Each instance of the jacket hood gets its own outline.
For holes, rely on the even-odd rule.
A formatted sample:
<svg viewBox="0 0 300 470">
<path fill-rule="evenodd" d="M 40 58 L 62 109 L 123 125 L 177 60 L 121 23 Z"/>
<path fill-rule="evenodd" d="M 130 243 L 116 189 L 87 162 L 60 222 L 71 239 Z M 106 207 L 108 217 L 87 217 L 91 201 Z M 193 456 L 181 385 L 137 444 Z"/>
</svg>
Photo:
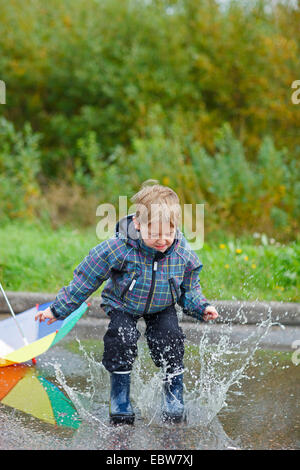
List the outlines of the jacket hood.
<svg viewBox="0 0 300 470">
<path fill-rule="evenodd" d="M 160 251 L 146 245 L 142 239 L 140 231 L 136 229 L 133 220 L 133 216 L 136 214 L 130 214 L 125 216 L 118 221 L 116 225 L 115 232 L 117 238 L 122 238 L 129 245 L 137 249 L 141 250 L 146 254 L 153 256 L 159 259 L 163 258 L 170 255 L 174 251 L 178 245 L 181 232 L 177 227 L 175 238 L 172 245 L 164 252 L 160 252 Z"/>
</svg>

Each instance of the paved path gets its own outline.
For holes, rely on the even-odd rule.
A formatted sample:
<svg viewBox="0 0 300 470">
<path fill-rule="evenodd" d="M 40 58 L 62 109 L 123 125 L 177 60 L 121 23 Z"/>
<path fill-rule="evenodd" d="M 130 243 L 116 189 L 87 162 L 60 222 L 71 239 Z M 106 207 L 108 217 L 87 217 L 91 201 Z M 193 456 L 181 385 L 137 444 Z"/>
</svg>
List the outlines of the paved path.
<svg viewBox="0 0 300 470">
<path fill-rule="evenodd" d="M 209 333 L 213 342 L 217 340 L 223 332 L 225 323 L 232 325 L 231 336 L 233 341 L 238 342 L 254 334 L 257 328 L 256 324 L 267 318 L 271 312 L 272 321 L 281 324 L 272 326 L 259 346 L 263 348 L 287 350 L 292 352 L 300 347 L 300 304 L 296 303 L 266 302 L 232 301 L 215 301 L 214 304 L 220 315 L 220 320 L 212 324 Z M 88 300 L 91 304 L 87 313 L 78 323 L 80 337 L 90 337 L 92 331 L 97 337 L 102 339 L 109 321 L 107 317 L 99 306 L 101 297 L 94 297 Z M 22 292 L 8 292 L 6 294 L 16 314 L 22 312 L 37 304 L 41 304 L 54 300 L 55 294 L 30 293 Z M 188 340 L 198 345 L 206 324 L 200 323 L 187 315 L 183 315 L 178 308 L 181 325 Z M 10 315 L 4 299 L 1 295 L 0 300 L 0 320 Z M 144 326 L 144 321 L 139 320 L 139 329 L 143 334 Z"/>
<path fill-rule="evenodd" d="M 234 343 L 239 343 L 253 335 L 253 337 L 257 337 L 257 326 L 253 325 L 242 325 L 234 324 L 229 328 L 223 324 L 210 324 L 208 333 L 207 328 L 207 324 L 199 323 L 182 322 L 181 326 L 188 340 L 194 344 L 198 345 L 205 329 L 212 343 L 218 342 L 222 334 L 230 334 L 230 340 Z M 266 335 L 259 342 L 260 348 L 278 350 L 289 351 L 293 354 L 300 346 L 300 326 L 271 326 Z M 86 317 L 81 318 L 74 329 L 68 334 L 68 340 L 77 336 L 81 339 L 87 339 L 96 338 L 102 340 L 110 320 L 105 318 Z M 143 335 L 145 328 L 144 321 L 141 318 L 138 322 L 138 330 L 142 333 L 141 340 L 145 339 Z M 295 341 L 299 341 L 296 345 Z"/>
<path fill-rule="evenodd" d="M 266 302 L 253 302 L 240 300 L 230 301 L 211 301 L 219 313 L 221 323 L 230 321 L 237 324 L 242 324 L 253 325 L 267 318 L 271 312 L 273 321 L 277 321 L 284 325 L 295 326 L 300 326 L 300 303 Z M 6 294 L 15 312 L 18 313 L 30 308 L 38 303 L 40 304 L 53 301 L 56 294 L 33 293 L 23 292 L 11 292 L 7 291 Z M 100 318 L 105 318 L 105 314 L 99 306 L 101 297 L 93 297 L 87 300 L 91 305 L 86 316 Z M 0 313 L 8 313 L 8 308 L 2 295 L 0 295 Z M 195 322 L 192 318 L 183 314 L 181 322 Z"/>
</svg>

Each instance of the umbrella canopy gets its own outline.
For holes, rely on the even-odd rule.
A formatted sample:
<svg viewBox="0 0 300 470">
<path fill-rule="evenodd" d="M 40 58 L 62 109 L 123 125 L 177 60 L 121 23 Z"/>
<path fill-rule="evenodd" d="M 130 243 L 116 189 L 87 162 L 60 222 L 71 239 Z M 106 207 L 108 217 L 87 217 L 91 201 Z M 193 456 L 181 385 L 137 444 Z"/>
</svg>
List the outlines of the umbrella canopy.
<svg viewBox="0 0 300 470">
<path fill-rule="evenodd" d="M 8 366 L 14 364 L 19 364 L 35 358 L 45 352 L 63 338 L 73 327 L 89 307 L 85 302 L 64 320 L 58 320 L 50 325 L 45 322 L 41 322 L 35 321 L 35 316 L 38 311 L 44 310 L 51 305 L 52 302 L 37 306 L 17 315 L 18 322 L 27 339 L 28 344 L 24 344 L 24 340 L 17 330 L 15 322 L 13 318 L 8 318 L 0 322 L 0 367 Z"/>
<path fill-rule="evenodd" d="M 24 364 L 5 367 L 0 369 L 0 402 L 4 405 L 20 410 L 52 425 L 62 426 L 77 429 L 80 424 L 80 419 L 78 414 L 70 399 L 66 397 L 62 391 L 52 383 L 40 375 L 34 368 Z"/>
</svg>

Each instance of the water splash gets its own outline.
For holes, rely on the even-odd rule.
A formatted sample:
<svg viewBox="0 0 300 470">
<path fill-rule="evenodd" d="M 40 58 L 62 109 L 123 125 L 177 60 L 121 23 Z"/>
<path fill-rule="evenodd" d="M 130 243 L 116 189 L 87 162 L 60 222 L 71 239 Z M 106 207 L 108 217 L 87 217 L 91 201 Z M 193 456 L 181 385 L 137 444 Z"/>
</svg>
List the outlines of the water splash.
<svg viewBox="0 0 300 470">
<path fill-rule="evenodd" d="M 203 325 L 202 334 L 198 347 L 190 345 L 190 353 L 186 353 L 185 360 L 185 391 L 184 395 L 187 426 L 202 425 L 207 425 L 216 417 L 220 410 L 227 406 L 226 400 L 229 390 L 235 385 L 240 387 L 241 381 L 249 379 L 246 373 L 246 369 L 253 360 L 256 352 L 260 344 L 274 324 L 271 317 L 271 308 L 266 319 L 261 321 L 250 334 L 237 342 L 233 337 L 234 322 L 222 325 L 218 340 L 212 337 L 214 333 L 213 326 L 207 324 Z M 161 402 L 163 373 L 159 371 L 153 374 L 146 372 L 142 354 L 134 366 L 133 385 L 133 398 L 143 417 L 149 420 L 149 424 L 157 423 L 160 417 L 159 411 Z M 240 311 L 237 315 L 244 315 Z M 236 321 L 237 317 L 232 320 Z"/>
<path fill-rule="evenodd" d="M 106 380 L 104 379 L 106 372 L 103 365 L 94 359 L 93 355 L 89 354 L 82 345 L 79 339 L 77 339 L 79 346 L 79 350 L 83 353 L 89 372 L 88 384 L 90 384 L 90 389 L 84 392 L 82 391 L 77 391 L 75 387 L 68 385 L 66 378 L 62 371 L 59 363 L 55 362 L 53 365 L 56 378 L 61 387 L 63 388 L 70 398 L 75 406 L 79 414 L 82 419 L 89 422 L 94 421 L 104 429 L 107 429 L 107 425 L 97 416 L 92 412 L 95 396 L 97 394 L 102 390 L 104 397 L 108 387 L 102 387 Z"/>
<path fill-rule="evenodd" d="M 176 434 L 184 430 L 197 433 L 198 439 L 197 448 L 238 448 L 238 443 L 230 439 L 226 434 L 218 418 L 218 414 L 227 407 L 227 399 L 234 386 L 240 387 L 242 381 L 252 379 L 247 374 L 247 367 L 253 364 L 255 353 L 273 324 L 270 310 L 267 318 L 256 325 L 255 330 L 237 341 L 233 334 L 235 317 L 233 321 L 222 325 L 217 339 L 214 333 L 214 325 L 206 324 L 201 325 L 201 336 L 197 345 L 186 341 L 184 384 L 184 397 L 186 417 L 186 422 L 176 426 Z M 77 339 L 88 373 L 89 390 L 79 392 L 73 387 L 69 385 L 59 365 L 55 363 L 55 373 L 57 380 L 73 402 L 83 421 L 98 426 L 101 436 L 102 444 L 106 449 L 113 436 L 116 443 L 123 435 L 121 431 L 109 425 L 108 414 L 109 390 L 109 374 L 101 363 L 92 354 L 87 352 L 83 344 Z M 170 429 L 174 434 L 174 426 L 162 422 L 160 413 L 162 397 L 163 371 L 155 367 L 150 358 L 149 352 L 145 343 L 139 342 L 139 355 L 134 364 L 132 375 L 131 396 L 136 413 L 136 426 L 135 435 L 136 442 L 143 438 L 139 434 L 160 429 Z"/>
<path fill-rule="evenodd" d="M 269 312 L 268 318 L 257 325 L 255 330 L 246 337 L 237 342 L 233 340 L 233 323 L 223 324 L 221 333 L 218 340 L 212 343 L 211 339 L 212 327 L 204 324 L 203 333 L 199 343 L 197 354 L 200 367 L 200 371 L 190 366 L 190 375 L 194 378 L 191 389 L 185 391 L 185 405 L 187 416 L 187 421 L 191 426 L 200 422 L 206 425 L 212 421 L 223 408 L 227 406 L 226 400 L 229 390 L 235 385 L 240 387 L 241 381 L 249 379 L 246 370 L 249 365 L 253 360 L 255 353 L 264 337 L 268 334 L 270 328 L 273 324 L 271 317 L 271 312 Z"/>
<path fill-rule="evenodd" d="M 152 425 L 152 421 L 156 423 L 160 421 L 160 414 L 162 390 L 163 379 L 164 375 L 163 370 L 158 370 L 155 374 L 151 373 L 151 369 L 147 371 L 147 366 L 144 361 L 149 362 L 149 356 L 147 361 L 145 352 L 145 348 L 139 347 L 139 355 L 135 362 L 132 377 L 132 396 L 133 400 L 140 411 L 142 417 L 148 421 L 148 425 Z"/>
</svg>

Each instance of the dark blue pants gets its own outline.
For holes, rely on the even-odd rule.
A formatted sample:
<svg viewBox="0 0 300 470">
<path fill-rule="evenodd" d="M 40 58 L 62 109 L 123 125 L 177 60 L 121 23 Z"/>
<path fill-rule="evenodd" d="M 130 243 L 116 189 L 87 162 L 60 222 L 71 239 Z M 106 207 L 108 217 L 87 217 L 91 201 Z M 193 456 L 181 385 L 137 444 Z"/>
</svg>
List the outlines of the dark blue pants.
<svg viewBox="0 0 300 470">
<path fill-rule="evenodd" d="M 150 351 L 151 357 L 157 367 L 165 367 L 166 373 L 174 373 L 183 369 L 184 343 L 185 336 L 179 324 L 175 307 L 171 306 L 157 313 L 144 315 L 143 317 L 146 323 L 146 329 L 145 334 Z M 107 331 L 104 336 L 104 350 L 102 362 L 105 367 L 109 372 L 126 371 L 131 371 L 138 352 L 137 344 L 140 334 L 137 328 L 137 322 L 140 317 L 135 317 L 123 310 L 123 311 L 113 309 L 109 312 L 110 322 Z"/>
</svg>

